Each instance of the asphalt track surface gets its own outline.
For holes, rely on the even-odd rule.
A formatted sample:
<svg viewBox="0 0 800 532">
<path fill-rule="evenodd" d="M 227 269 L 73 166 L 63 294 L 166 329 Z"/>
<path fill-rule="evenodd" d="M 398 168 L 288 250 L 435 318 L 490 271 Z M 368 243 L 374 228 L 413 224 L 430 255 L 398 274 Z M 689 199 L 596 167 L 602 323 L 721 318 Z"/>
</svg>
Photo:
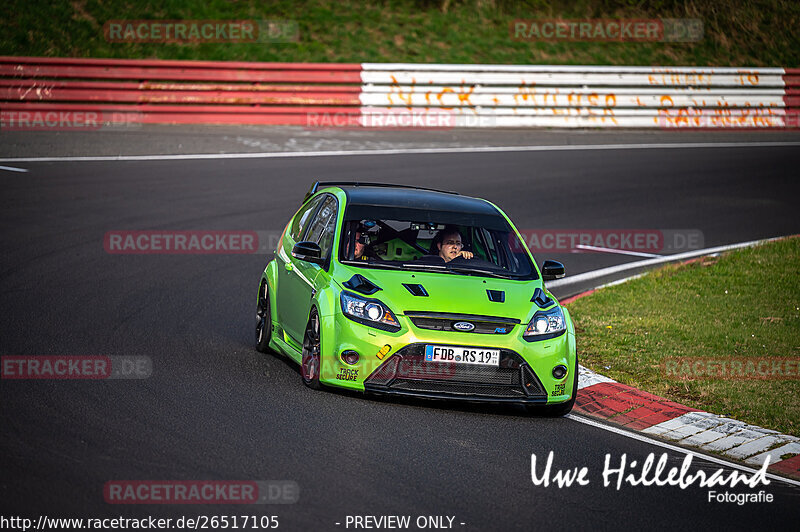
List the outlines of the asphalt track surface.
<svg viewBox="0 0 800 532">
<path fill-rule="evenodd" d="M 114 255 L 104 252 L 103 235 L 110 230 L 281 230 L 315 179 L 381 181 L 436 187 L 485 198 L 501 206 L 520 228 L 641 228 L 702 230 L 706 247 L 800 232 L 798 211 L 800 148 L 770 147 L 340 156 L 336 157 L 157 161 L 0 163 L 29 170 L 25 173 L 2 171 L 0 289 L 3 310 L 0 325 L 0 352 L 4 355 L 143 355 L 154 360 L 150 379 L 97 381 L 4 380 L 0 389 L 0 504 L 3 516 L 114 517 L 225 515 L 278 515 L 282 530 L 344 530 L 347 515 L 454 516 L 455 529 L 489 530 L 689 528 L 752 529 L 787 527 L 797 523 L 800 488 L 776 480 L 760 488 L 714 488 L 717 492 L 746 493 L 762 489 L 774 495 L 774 502 L 745 504 L 708 502 L 708 488 L 604 486 L 602 473 L 607 452 L 615 465 L 623 455 L 640 463 L 651 453 L 666 452 L 660 447 L 568 419 L 533 418 L 516 409 L 417 401 L 382 400 L 346 393 L 312 391 L 302 386 L 297 368 L 278 356 L 257 353 L 252 345 L 255 289 L 268 255 Z M 103 485 L 110 480 L 211 480 L 293 480 L 300 486 L 300 502 L 290 505 L 215 506 L 109 505 L 103 501 Z M 543 460 L 552 449 L 556 468 L 588 467 L 590 484 L 565 488 L 536 486 L 531 482 L 531 453 Z M 565 263 L 569 275 L 637 259 L 613 254 L 586 253 L 551 256 Z M 691 470 L 717 471 L 721 466 L 697 458 Z M 668 450 L 670 466 L 679 466 L 684 454 Z M 564 287 L 557 296 L 579 290 Z"/>
</svg>

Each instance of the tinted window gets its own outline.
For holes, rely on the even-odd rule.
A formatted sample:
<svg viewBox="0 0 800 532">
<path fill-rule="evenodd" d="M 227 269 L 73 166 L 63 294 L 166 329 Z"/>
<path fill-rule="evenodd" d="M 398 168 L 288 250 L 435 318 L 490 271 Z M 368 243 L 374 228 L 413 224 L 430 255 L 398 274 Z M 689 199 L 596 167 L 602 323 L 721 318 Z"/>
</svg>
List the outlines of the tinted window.
<svg viewBox="0 0 800 532">
<path fill-rule="evenodd" d="M 372 209 L 370 217 L 353 218 L 348 206 L 342 228 L 340 252 L 340 261 L 362 267 L 436 271 L 445 274 L 477 275 L 505 277 L 523 280 L 538 279 L 536 270 L 521 241 L 502 216 L 498 214 L 490 219 L 487 214 L 478 221 L 486 221 L 483 225 L 452 224 L 450 220 L 459 219 L 460 213 L 423 212 L 415 208 L 402 211 L 398 207 L 392 211 L 400 216 L 396 218 L 380 217 L 384 209 Z M 357 233 L 364 237 L 362 243 L 363 251 L 358 260 L 350 250 L 356 247 L 355 237 Z M 464 255 L 442 255 L 439 245 L 443 242 L 447 245 L 450 253 L 469 252 Z"/>
<path fill-rule="evenodd" d="M 336 220 L 337 208 L 337 200 L 332 196 L 327 196 L 320 209 L 311 223 L 305 240 L 315 242 L 321 247 L 323 257 L 328 257 L 332 246 Z"/>
<path fill-rule="evenodd" d="M 294 217 L 290 233 L 291 238 L 296 242 L 299 241 L 310 217 L 324 196 L 320 196 L 303 205 Z"/>
</svg>

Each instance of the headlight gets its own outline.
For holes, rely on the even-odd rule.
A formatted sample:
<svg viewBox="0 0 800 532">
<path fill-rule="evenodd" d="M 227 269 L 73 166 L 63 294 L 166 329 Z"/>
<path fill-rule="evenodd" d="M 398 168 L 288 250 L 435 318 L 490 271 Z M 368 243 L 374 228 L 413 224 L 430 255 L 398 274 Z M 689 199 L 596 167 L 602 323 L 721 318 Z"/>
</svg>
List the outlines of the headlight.
<svg viewBox="0 0 800 532">
<path fill-rule="evenodd" d="M 390 309 L 380 301 L 376 299 L 368 299 L 349 292 L 341 292 L 341 305 L 344 315 L 354 321 L 383 330 L 394 332 L 399 331 L 401 328 L 397 319 Z"/>
<path fill-rule="evenodd" d="M 524 339 L 531 341 L 546 339 L 555 337 L 563 333 L 566 329 L 566 325 L 563 312 L 560 306 L 556 306 L 549 310 L 536 312 L 529 323 L 523 335 Z"/>
</svg>

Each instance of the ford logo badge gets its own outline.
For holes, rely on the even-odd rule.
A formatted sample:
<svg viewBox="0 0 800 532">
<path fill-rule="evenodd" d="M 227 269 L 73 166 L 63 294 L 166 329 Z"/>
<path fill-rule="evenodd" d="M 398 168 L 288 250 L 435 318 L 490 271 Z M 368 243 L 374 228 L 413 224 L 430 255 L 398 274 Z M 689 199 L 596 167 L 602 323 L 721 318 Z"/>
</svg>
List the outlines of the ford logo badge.
<svg viewBox="0 0 800 532">
<path fill-rule="evenodd" d="M 474 324 L 473 324 L 469 322 L 457 322 L 453 324 L 453 328 L 457 330 L 466 332 L 471 331 L 475 328 Z"/>
</svg>

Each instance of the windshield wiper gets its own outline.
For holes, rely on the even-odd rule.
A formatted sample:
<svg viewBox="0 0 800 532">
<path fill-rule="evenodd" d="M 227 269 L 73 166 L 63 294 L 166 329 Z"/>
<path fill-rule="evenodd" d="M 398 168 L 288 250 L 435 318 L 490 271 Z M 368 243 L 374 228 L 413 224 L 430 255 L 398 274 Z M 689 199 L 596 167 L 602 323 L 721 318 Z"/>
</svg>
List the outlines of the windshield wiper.
<svg viewBox="0 0 800 532">
<path fill-rule="evenodd" d="M 509 275 L 496 272 L 488 270 L 482 269 L 463 267 L 449 267 L 448 270 L 453 272 L 460 273 L 464 273 L 468 274 L 473 273 L 487 276 L 500 278 L 507 279 L 513 279 L 513 277 Z"/>
<path fill-rule="evenodd" d="M 342 260 L 342 264 L 374 268 L 413 271 L 423 271 L 444 273 L 475 274 L 504 279 L 514 279 L 515 276 L 478 268 L 458 267 L 453 267 L 442 264 L 432 264 L 409 262 L 399 264 L 390 262 L 373 262 Z"/>
<path fill-rule="evenodd" d="M 442 264 L 433 264 L 410 262 L 411 263 L 403 263 L 403 268 L 415 269 L 428 271 L 447 272 L 447 267 Z"/>
<path fill-rule="evenodd" d="M 356 260 L 340 260 L 341 264 L 357 266 L 377 268 L 392 269 L 400 270 L 404 269 L 401 265 L 397 265 L 392 263 L 380 262 L 372 262 Z"/>
</svg>

